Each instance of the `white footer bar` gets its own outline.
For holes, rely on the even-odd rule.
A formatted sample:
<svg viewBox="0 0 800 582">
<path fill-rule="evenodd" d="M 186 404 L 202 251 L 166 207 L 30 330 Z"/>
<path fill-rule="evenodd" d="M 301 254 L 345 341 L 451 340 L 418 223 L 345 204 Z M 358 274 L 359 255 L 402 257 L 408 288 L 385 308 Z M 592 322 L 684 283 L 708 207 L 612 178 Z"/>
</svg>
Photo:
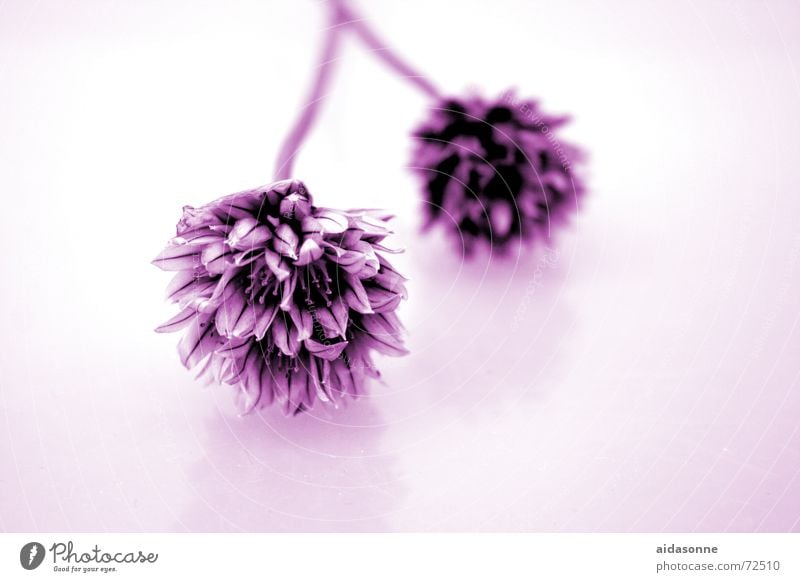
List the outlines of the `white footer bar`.
<svg viewBox="0 0 800 582">
<path fill-rule="evenodd" d="M 300 580 L 371 582 L 400 580 L 573 581 L 613 580 L 618 581 L 720 580 L 800 581 L 800 534 L 0 534 L 0 580 L 188 580 L 190 575 L 208 579 L 291 581 Z"/>
</svg>

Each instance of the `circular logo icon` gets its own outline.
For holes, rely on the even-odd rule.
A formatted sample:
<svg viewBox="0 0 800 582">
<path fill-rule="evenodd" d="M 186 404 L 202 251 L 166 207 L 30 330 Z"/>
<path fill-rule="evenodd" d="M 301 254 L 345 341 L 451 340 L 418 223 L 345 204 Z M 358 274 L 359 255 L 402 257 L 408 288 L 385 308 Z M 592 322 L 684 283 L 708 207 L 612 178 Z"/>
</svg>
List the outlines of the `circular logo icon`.
<svg viewBox="0 0 800 582">
<path fill-rule="evenodd" d="M 29 542 L 23 546 L 20 552 L 20 562 L 23 568 L 27 570 L 32 570 L 40 566 L 44 559 L 46 554 L 44 546 L 40 543 L 36 542 Z"/>
</svg>

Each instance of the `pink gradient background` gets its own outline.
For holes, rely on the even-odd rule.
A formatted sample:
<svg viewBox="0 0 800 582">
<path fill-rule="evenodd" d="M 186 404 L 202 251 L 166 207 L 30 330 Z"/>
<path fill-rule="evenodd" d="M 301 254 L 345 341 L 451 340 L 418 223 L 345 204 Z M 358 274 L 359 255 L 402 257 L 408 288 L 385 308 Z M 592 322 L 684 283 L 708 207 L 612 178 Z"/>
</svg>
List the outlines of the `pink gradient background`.
<svg viewBox="0 0 800 582">
<path fill-rule="evenodd" d="M 234 414 L 227 389 L 201 387 L 177 362 L 174 337 L 151 332 L 173 310 L 161 300 L 168 277 L 148 264 L 172 232 L 181 207 L 269 181 L 273 158 L 306 89 L 323 21 L 320 4 L 309 1 L 45 1 L 0 2 L 0 176 L 5 204 L 0 220 L 3 314 L 0 339 L 0 529 L 7 531 L 275 531 L 521 530 L 536 531 L 800 531 L 800 163 L 800 4 L 796 1 L 563 2 L 463 2 L 455 14 L 446 0 L 358 3 L 379 29 L 442 86 L 458 92 L 475 83 L 495 94 L 516 85 L 522 95 L 539 95 L 549 111 L 576 113 L 567 135 L 590 150 L 590 197 L 573 227 L 558 238 L 557 260 L 536 256 L 489 265 L 484 257 L 465 265 L 447 254 L 438 236 L 417 237 L 416 182 L 404 168 L 410 147 L 406 134 L 421 117 L 425 100 L 349 39 L 331 96 L 296 169 L 323 206 L 388 206 L 398 213 L 396 244 L 408 250 L 397 262 L 409 275 L 410 299 L 400 311 L 410 330 L 411 357 L 381 360 L 387 385 L 373 385 L 371 396 L 338 413 L 285 419 L 273 410 L 241 419 Z"/>
</svg>

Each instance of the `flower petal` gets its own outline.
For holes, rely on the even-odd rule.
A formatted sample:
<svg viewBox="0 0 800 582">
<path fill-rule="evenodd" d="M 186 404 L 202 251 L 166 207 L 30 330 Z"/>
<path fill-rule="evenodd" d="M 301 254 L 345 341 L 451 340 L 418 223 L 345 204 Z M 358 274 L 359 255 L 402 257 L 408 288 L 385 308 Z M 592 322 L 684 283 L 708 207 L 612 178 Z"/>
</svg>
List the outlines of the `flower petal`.
<svg viewBox="0 0 800 582">
<path fill-rule="evenodd" d="M 260 383 L 261 387 L 261 406 L 268 406 L 273 403 L 275 396 L 275 382 L 274 373 L 271 366 L 267 362 L 263 362 L 261 369 Z"/>
<path fill-rule="evenodd" d="M 394 356 L 401 356 L 405 355 L 409 352 L 404 346 L 397 332 L 387 328 L 387 324 L 379 314 L 362 318 L 362 324 L 367 333 L 364 338 L 367 343 L 381 353 Z"/>
<path fill-rule="evenodd" d="M 279 404 L 284 404 L 288 401 L 289 383 L 288 373 L 286 369 L 279 368 L 271 371 L 273 383 L 275 398 Z"/>
<path fill-rule="evenodd" d="M 372 313 L 373 311 L 370 305 L 369 298 L 363 285 L 359 278 L 346 273 L 345 278 L 349 286 L 345 291 L 344 298 L 350 308 L 360 313 Z"/>
<path fill-rule="evenodd" d="M 400 295 L 405 299 L 407 298 L 407 294 L 404 283 L 406 282 L 406 279 L 393 270 L 387 269 L 382 266 L 373 279 L 374 283 L 386 290 Z"/>
<path fill-rule="evenodd" d="M 254 334 L 257 340 L 262 340 L 265 336 L 279 310 L 278 305 L 274 304 L 264 305 L 264 309 L 257 318 L 254 328 Z"/>
<path fill-rule="evenodd" d="M 238 321 L 232 331 L 232 336 L 242 338 L 252 336 L 257 319 L 263 308 L 260 304 L 254 304 L 247 302 Z"/>
<path fill-rule="evenodd" d="M 190 324 L 192 319 L 197 313 L 195 309 L 190 308 L 186 308 L 170 319 L 156 328 L 155 332 L 164 333 L 178 331 Z"/>
<path fill-rule="evenodd" d="M 288 311 L 294 299 L 294 292 L 296 287 L 298 275 L 296 270 L 293 270 L 289 278 L 283 281 L 283 284 L 281 288 L 281 297 L 280 308 L 285 311 Z"/>
<path fill-rule="evenodd" d="M 346 332 L 348 321 L 348 309 L 346 304 L 342 298 L 336 298 L 331 305 L 331 310 L 340 330 Z"/>
<path fill-rule="evenodd" d="M 358 273 L 366 263 L 367 258 L 364 253 L 357 250 L 346 249 L 342 249 L 338 247 L 329 247 L 329 250 L 333 249 L 334 253 L 327 253 L 330 260 L 338 264 L 348 272 L 354 274 Z"/>
<path fill-rule="evenodd" d="M 513 212 L 510 203 L 506 200 L 500 199 L 492 202 L 489 206 L 489 219 L 491 226 L 491 235 L 500 238 L 507 236 L 511 229 L 513 222 Z"/>
<path fill-rule="evenodd" d="M 388 235 L 392 234 L 393 230 L 389 229 L 385 221 L 392 217 L 391 215 L 375 216 L 367 214 L 363 214 L 356 217 L 354 221 L 354 226 L 365 232 L 364 236 L 379 236 L 382 238 Z"/>
<path fill-rule="evenodd" d="M 226 241 L 228 245 L 237 250 L 249 250 L 261 247 L 272 236 L 270 230 L 250 215 L 237 221 L 234 226 Z"/>
<path fill-rule="evenodd" d="M 219 345 L 220 339 L 213 325 L 211 324 L 209 315 L 201 314 L 197 315 L 190 324 L 185 335 L 183 336 L 178 345 L 178 350 L 181 362 L 187 368 L 191 369 L 212 353 Z"/>
<path fill-rule="evenodd" d="M 358 385 L 360 380 L 349 364 L 343 359 L 337 359 L 332 364 L 332 368 L 337 380 L 338 390 L 343 394 L 348 394 L 354 397 L 358 396 Z"/>
<path fill-rule="evenodd" d="M 297 181 L 290 179 L 286 179 L 273 183 L 269 188 L 270 190 L 276 192 L 280 194 L 285 195 L 292 189 L 297 188 Z"/>
<path fill-rule="evenodd" d="M 244 313 L 246 305 L 246 298 L 242 292 L 238 290 L 221 303 L 216 313 L 215 320 L 217 330 L 222 336 L 229 337 L 234 336 L 234 330 L 238 322 Z"/>
<path fill-rule="evenodd" d="M 297 259 L 297 248 L 299 240 L 298 236 L 290 226 L 286 224 L 280 224 L 275 230 L 275 235 L 272 244 L 274 251 L 282 255 L 293 259 Z"/>
<path fill-rule="evenodd" d="M 241 414 L 246 414 L 253 410 L 258 403 L 262 393 L 261 372 L 263 360 L 260 351 L 257 346 L 253 345 L 247 354 L 243 366 L 242 380 L 238 394 L 237 404 Z"/>
<path fill-rule="evenodd" d="M 253 346 L 253 342 L 248 338 L 221 338 L 221 342 L 217 348 L 215 353 L 222 357 L 237 360 L 246 356 L 249 351 Z M 237 369 L 237 376 L 242 372 Z"/>
<path fill-rule="evenodd" d="M 287 406 L 287 412 L 292 413 L 299 412 L 301 408 L 306 401 L 306 397 L 308 389 L 309 381 L 308 374 L 301 368 L 291 373 L 289 377 L 289 390 Z"/>
<path fill-rule="evenodd" d="M 297 336 L 297 340 L 300 341 L 310 338 L 313 331 L 313 317 L 308 311 L 300 309 L 295 305 L 293 303 L 289 311 L 290 317 L 298 331 Z"/>
<path fill-rule="evenodd" d="M 286 219 L 295 220 L 301 220 L 309 215 L 312 209 L 311 202 L 307 196 L 300 192 L 294 192 L 287 195 L 280 201 L 279 208 L 280 215 Z M 303 186 L 303 192 L 305 191 Z"/>
<path fill-rule="evenodd" d="M 318 321 L 325 329 L 325 330 L 330 332 L 330 335 L 326 334 L 326 336 L 331 337 L 342 336 L 340 337 L 345 338 L 346 332 L 346 319 L 343 327 L 334 315 L 331 309 L 324 307 L 320 307 L 315 310 L 315 315 Z"/>
<path fill-rule="evenodd" d="M 279 281 L 285 280 L 291 273 L 286 264 L 281 257 L 281 256 L 274 252 L 269 250 L 264 250 L 265 261 L 267 265 Z"/>
<path fill-rule="evenodd" d="M 192 270 L 200 265 L 200 256 L 201 248 L 193 245 L 172 245 L 165 248 L 151 263 L 164 271 L 173 271 Z"/>
<path fill-rule="evenodd" d="M 255 249 L 236 253 L 232 255 L 234 265 L 238 267 L 242 267 L 255 261 L 262 257 L 264 253 L 264 249 Z"/>
<path fill-rule="evenodd" d="M 201 256 L 201 263 L 205 266 L 207 271 L 211 274 L 219 274 L 223 273 L 232 260 L 232 252 L 223 241 L 206 246 L 203 250 Z"/>
<path fill-rule="evenodd" d="M 339 234 L 343 233 L 347 230 L 349 223 L 346 215 L 327 209 L 321 209 L 316 212 L 314 216 L 320 228 L 320 232 L 324 234 Z"/>
<path fill-rule="evenodd" d="M 185 298 L 197 296 L 204 293 L 216 285 L 216 281 L 211 278 L 198 275 L 192 271 L 180 271 L 172 279 L 167 288 L 167 299 L 174 302 L 178 302 Z"/>
<path fill-rule="evenodd" d="M 220 241 L 225 236 L 219 232 L 206 227 L 204 228 L 196 229 L 185 233 L 172 239 L 172 243 L 179 245 L 185 244 L 196 245 L 203 245 L 212 244 Z"/>
<path fill-rule="evenodd" d="M 287 321 L 285 315 L 275 318 L 272 327 L 272 336 L 276 347 L 286 356 L 295 357 L 298 353 L 300 345 L 296 338 L 296 334 L 292 333 L 292 326 L 291 321 Z"/>
<path fill-rule="evenodd" d="M 364 241 L 360 241 L 355 244 L 353 248 L 362 253 L 365 258 L 365 266 L 369 268 L 369 276 L 374 276 L 380 267 L 380 263 L 373 247 L 373 245 Z"/>
<path fill-rule="evenodd" d="M 296 265 L 306 265 L 319 259 L 323 254 L 323 250 L 313 238 L 307 238 L 302 244 L 299 251 L 298 258 L 295 262 Z"/>
<path fill-rule="evenodd" d="M 402 298 L 400 294 L 375 286 L 367 286 L 366 292 L 369 299 L 369 303 L 373 311 L 377 313 L 385 311 L 392 311 L 396 309 Z"/>
<path fill-rule="evenodd" d="M 311 354 L 322 359 L 332 361 L 339 357 L 349 342 L 345 341 L 334 343 L 321 343 L 309 338 L 304 341 L 304 345 Z"/>
</svg>

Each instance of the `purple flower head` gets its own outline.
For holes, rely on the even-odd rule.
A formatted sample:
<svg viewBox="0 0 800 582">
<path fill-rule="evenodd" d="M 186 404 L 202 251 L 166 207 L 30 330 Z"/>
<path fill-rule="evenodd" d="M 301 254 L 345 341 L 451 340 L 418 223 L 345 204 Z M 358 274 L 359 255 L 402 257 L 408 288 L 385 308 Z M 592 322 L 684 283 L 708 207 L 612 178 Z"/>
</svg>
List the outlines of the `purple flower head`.
<svg viewBox="0 0 800 582">
<path fill-rule="evenodd" d="M 201 373 L 236 387 L 237 403 L 243 413 L 277 401 L 288 415 L 310 409 L 318 400 L 334 404 L 345 396 L 355 397 L 362 392 L 365 377 L 379 377 L 370 355 L 372 351 L 392 355 L 406 354 L 401 338 L 402 326 L 394 311 L 406 294 L 404 280 L 380 253 L 389 251 L 380 243 L 390 232 L 385 222 L 390 216 L 371 210 L 339 211 L 316 207 L 303 182 L 286 179 L 267 186 L 230 195 L 197 209 L 187 205 L 177 227 L 177 235 L 153 263 L 164 270 L 178 272 L 168 288 L 168 298 L 180 306 L 181 312 L 157 329 L 160 333 L 186 329 L 177 349 L 186 368 L 201 366 Z"/>
<path fill-rule="evenodd" d="M 427 226 L 440 222 L 453 232 L 469 254 L 480 240 L 502 250 L 515 240 L 529 240 L 549 237 L 551 224 L 560 222 L 577 207 L 577 199 L 583 192 L 583 184 L 573 175 L 572 164 L 580 158 L 579 151 L 555 138 L 555 130 L 567 122 L 567 118 L 550 116 L 541 112 L 536 101 L 518 101 L 510 91 L 495 100 L 486 100 L 478 96 L 442 100 L 432 109 L 428 120 L 413 133 L 417 140 L 411 165 L 422 181 L 426 205 Z"/>
</svg>

